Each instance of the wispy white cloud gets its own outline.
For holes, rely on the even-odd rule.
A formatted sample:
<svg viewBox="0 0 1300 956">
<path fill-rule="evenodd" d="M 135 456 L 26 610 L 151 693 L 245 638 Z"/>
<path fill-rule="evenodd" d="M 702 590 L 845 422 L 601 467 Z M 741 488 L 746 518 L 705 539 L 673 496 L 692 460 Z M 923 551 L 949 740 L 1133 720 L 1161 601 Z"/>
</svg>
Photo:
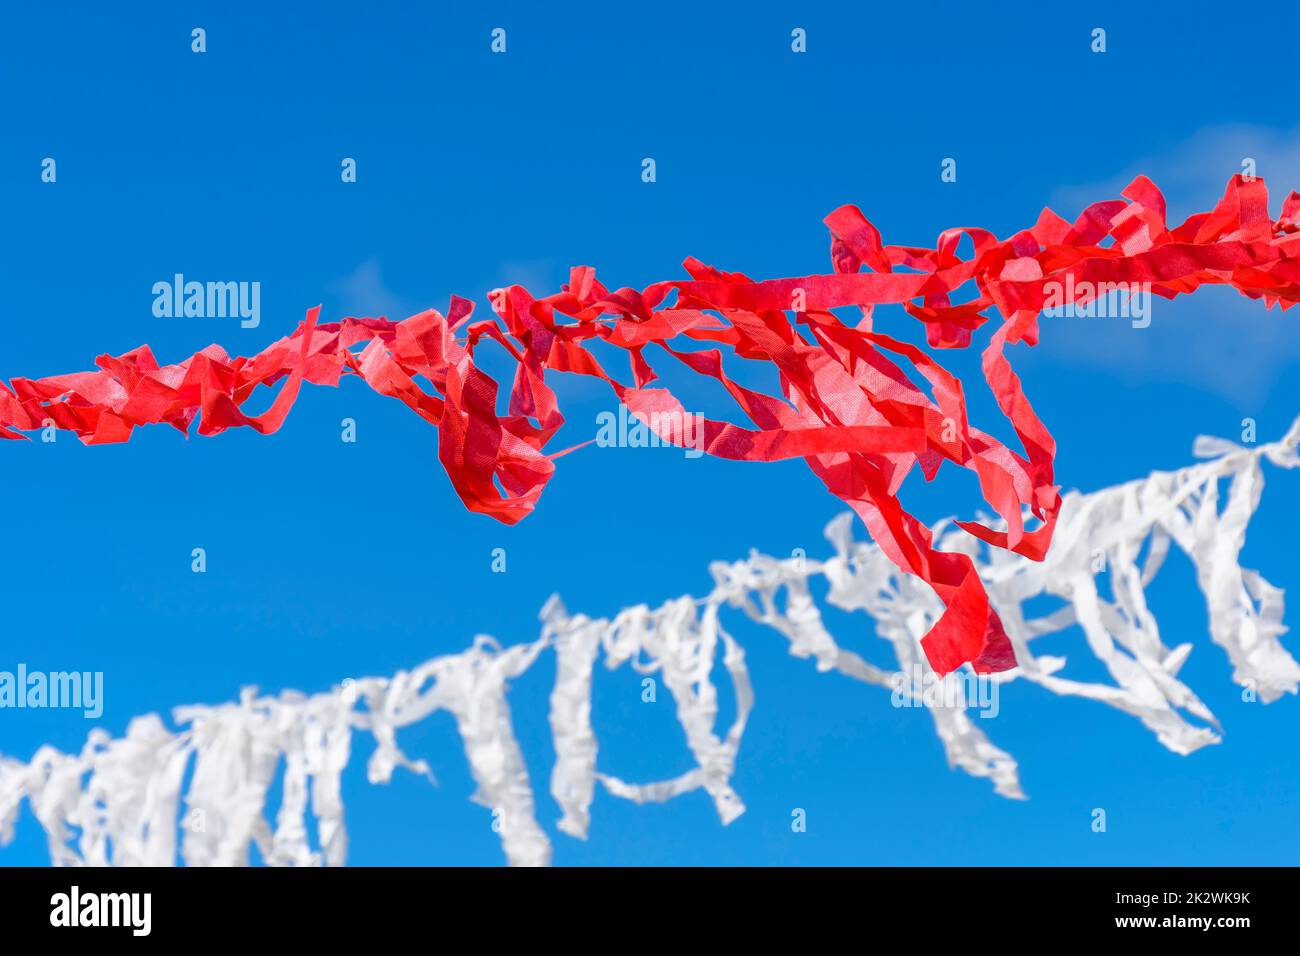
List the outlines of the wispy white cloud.
<svg viewBox="0 0 1300 956">
<path fill-rule="evenodd" d="M 1054 209 L 1069 218 L 1087 204 L 1102 198 L 1114 198 L 1137 174 L 1144 174 L 1156 182 L 1168 200 L 1170 221 L 1179 220 L 1194 212 L 1208 209 L 1221 197 L 1228 178 L 1243 171 L 1243 161 L 1254 159 L 1256 175 L 1265 179 L 1278 201 L 1293 188 L 1300 188 L 1300 127 L 1287 131 L 1237 124 L 1211 127 L 1199 131 L 1167 152 L 1141 160 L 1098 182 L 1062 187 L 1054 193 Z"/>
<path fill-rule="evenodd" d="M 549 295 L 559 290 L 559 286 L 553 275 L 555 271 L 553 262 L 549 260 L 504 261 L 499 269 L 503 285 L 516 284 L 523 286 L 537 296 Z M 567 279 L 567 271 L 563 278 Z"/>
<path fill-rule="evenodd" d="M 388 288 L 383 279 L 379 263 L 376 258 L 370 258 L 359 265 L 352 273 L 327 285 L 327 291 L 337 298 L 339 307 L 347 314 L 359 317 L 386 317 L 392 319 L 404 318 L 418 310 Z"/>
<path fill-rule="evenodd" d="M 1191 296 L 1169 301 L 1157 297 L 1152 305 L 1152 322 L 1149 328 L 1134 328 L 1123 320 L 1046 319 L 1041 348 L 1047 356 L 1113 370 L 1143 380 L 1195 385 L 1212 391 L 1245 411 L 1255 407 L 1267 397 L 1285 373 L 1300 364 L 1300 309 L 1266 311 L 1262 301 L 1252 301 L 1224 288 L 1206 288 Z M 1270 187 L 1274 215 L 1290 189 L 1300 188 L 1300 129 L 1285 131 L 1242 125 L 1206 128 L 1163 154 L 1147 158 L 1099 182 L 1058 189 L 1051 206 L 1068 219 L 1093 200 L 1119 197 L 1119 191 L 1140 172 L 1151 178 L 1167 196 L 1171 224 L 1192 213 L 1210 209 L 1221 196 L 1229 177 L 1242 171 L 1243 160 L 1254 159 L 1256 172 Z"/>
</svg>

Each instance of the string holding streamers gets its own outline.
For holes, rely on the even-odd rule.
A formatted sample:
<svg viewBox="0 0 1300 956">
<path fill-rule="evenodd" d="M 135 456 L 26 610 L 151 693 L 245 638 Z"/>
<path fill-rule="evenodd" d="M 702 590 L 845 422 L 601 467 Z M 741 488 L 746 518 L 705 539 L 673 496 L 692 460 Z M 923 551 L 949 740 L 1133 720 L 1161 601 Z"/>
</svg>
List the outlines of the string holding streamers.
<svg viewBox="0 0 1300 956">
<path fill-rule="evenodd" d="M 897 490 L 915 465 L 931 481 L 944 462 L 972 470 L 998 526 L 965 521 L 957 525 L 988 544 L 1039 561 L 1046 555 L 1063 503 L 1053 479 L 1054 440 L 1034 411 L 1004 351 L 1008 345 L 1037 343 L 1039 313 L 1054 295 L 1068 303 L 1089 301 L 1099 288 L 1144 285 L 1167 299 L 1216 283 L 1285 309 L 1300 299 L 1300 195 L 1292 191 L 1274 221 L 1263 180 L 1235 176 L 1215 208 L 1168 228 L 1163 195 L 1145 176 L 1134 180 L 1119 199 L 1089 205 L 1072 224 L 1046 209 L 1033 227 L 1001 240 L 981 228 L 946 229 L 931 249 L 888 245 L 856 206 L 844 206 L 828 215 L 833 273 L 759 281 L 686 260 L 687 279 L 610 291 L 589 267 L 574 268 L 561 292 L 538 299 L 518 284 L 492 294 L 493 317 L 472 322 L 473 303 L 453 296 L 446 315 L 432 309 L 399 321 L 363 317 L 321 324 L 317 306 L 294 333 L 250 357 L 232 357 L 215 344 L 179 364 L 160 366 L 148 347 L 97 359 L 98 370 L 0 383 L 0 438 L 48 426 L 75 432 L 87 445 L 126 441 L 136 426 L 163 423 L 209 436 L 237 426 L 269 434 L 280 428 L 304 383 L 336 386 L 344 375 L 358 376 L 377 392 L 398 399 L 439 431 L 439 457 L 465 506 L 508 524 L 533 510 L 562 452 L 546 452 L 565 420 L 546 373 L 567 372 L 602 379 L 635 416 L 668 443 L 684 444 L 682 403 L 657 380 L 646 353 L 652 349 L 723 386 L 755 428 L 705 418 L 699 447 L 714 456 L 756 462 L 802 457 L 830 491 L 855 511 L 892 564 L 928 584 L 945 608 L 921 643 L 928 661 L 942 675 L 968 663 L 983 674 L 1015 667 L 1015 647 L 967 553 L 935 548 L 932 531 L 903 507 Z M 873 307 L 897 303 L 924 325 L 931 350 L 966 348 L 993 308 L 1003 317 L 983 351 L 982 372 L 1024 450 L 1011 450 L 968 421 L 963 384 L 925 351 L 874 329 Z M 497 414 L 498 385 L 474 361 L 484 339 L 500 344 L 516 363 L 506 414 Z M 724 370 L 723 354 L 770 363 L 779 372 L 779 396 L 739 386 Z M 629 367 L 623 380 L 608 374 L 589 346 L 599 341 L 626 351 Z M 281 388 L 265 413 L 250 416 L 241 409 L 260 386 Z M 860 309 L 857 325 L 845 325 L 832 309 Z M 899 365 L 904 358 L 925 381 L 933 399 Z M 955 304 L 955 294 L 973 282 L 975 297 Z M 970 260 L 957 255 L 963 237 L 974 245 Z"/>
<path fill-rule="evenodd" d="M 626 608 L 609 620 L 569 614 L 556 597 L 542 610 L 542 634 L 534 641 L 504 648 L 484 636 L 463 652 L 436 658 L 390 677 L 349 680 L 325 693 L 260 696 L 249 687 L 235 704 L 176 708 L 174 732 L 156 714 L 136 718 L 121 740 L 95 729 L 78 755 L 43 746 L 28 763 L 0 755 L 0 846 L 10 841 L 24 801 L 46 833 L 51 860 L 64 865 L 233 865 L 247 864 L 255 846 L 263 861 L 277 865 L 342 865 L 348 852 L 341 784 L 357 734 L 369 734 L 376 746 L 366 769 L 371 783 L 387 782 L 398 766 L 429 775 L 431 767 L 401 752 L 397 732 L 441 710 L 453 715 L 477 789 L 473 800 L 492 810 L 508 863 L 540 866 L 552 861 L 551 840 L 537 819 L 537 802 L 508 702 L 509 684 L 549 651 L 555 653 L 555 681 L 548 708 L 555 760 L 549 781 L 563 833 L 584 839 L 597 787 L 636 803 L 661 802 L 701 790 L 727 825 L 746 810 L 731 780 L 755 698 L 742 646 L 723 622 L 736 611 L 787 640 L 793 657 L 813 660 L 817 668 L 891 691 L 895 703 L 927 709 L 950 766 L 991 781 L 998 795 L 1023 799 L 1016 759 L 989 740 L 968 690 L 972 666 L 941 677 L 921 653 L 923 637 L 946 609 L 932 588 L 897 568 L 881 547 L 855 539 L 847 512 L 826 528 L 836 553 L 824 561 L 761 555 L 711 565 L 714 587 L 708 596 Z M 1055 545 L 1042 563 L 1002 550 L 954 529 L 935 528 L 943 544 L 965 549 L 1005 626 L 1020 665 L 981 679 L 993 693 L 1020 678 L 1052 694 L 1092 699 L 1138 718 L 1168 750 L 1184 755 L 1220 740 L 1219 721 L 1179 675 L 1193 645 L 1165 646 L 1144 592 L 1175 544 L 1190 558 L 1205 598 L 1210 636 L 1228 654 L 1233 680 L 1265 704 L 1298 690 L 1300 666 L 1283 645 L 1283 592 L 1241 564 L 1238 557 L 1263 488 L 1263 463 L 1298 468 L 1299 418 L 1281 441 L 1245 450 L 1218 439 L 1198 439 L 1195 452 L 1213 459 L 1084 495 L 1065 495 Z M 601 657 L 611 670 L 626 664 L 659 677 L 672 697 L 695 767 L 669 779 L 632 784 L 602 769 L 592 719 L 594 666 Z M 883 667 L 836 641 L 823 615 L 813 582 L 826 583 L 824 606 L 868 614 L 894 661 Z M 1088 682 L 1069 676 L 1066 656 L 1033 654 L 1031 643 L 1076 625 L 1112 682 Z M 735 716 L 722 732 L 714 676 L 719 655 L 733 689 Z M 1099 584 L 1098 554 L 1104 555 L 1110 595 Z M 277 780 L 281 795 L 272 823 L 267 814 Z M 1043 614 L 1044 596 L 1060 604 Z M 998 711 L 1012 706 L 999 692 Z"/>
</svg>

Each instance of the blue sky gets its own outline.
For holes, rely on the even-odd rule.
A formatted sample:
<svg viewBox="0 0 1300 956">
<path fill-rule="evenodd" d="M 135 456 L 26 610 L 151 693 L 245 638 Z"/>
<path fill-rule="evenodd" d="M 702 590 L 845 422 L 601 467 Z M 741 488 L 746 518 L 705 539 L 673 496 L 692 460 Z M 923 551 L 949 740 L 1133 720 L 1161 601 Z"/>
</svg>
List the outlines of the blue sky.
<svg viewBox="0 0 1300 956">
<path fill-rule="evenodd" d="M 260 4 L 41 4 L 6 10 L 0 40 L 7 105 L 1 161 L 4 331 L 0 375 L 33 377 L 89 368 L 95 355 L 148 343 L 168 362 L 215 341 L 246 355 L 285 333 L 317 302 L 327 318 L 432 307 L 515 280 L 549 292 L 579 263 L 618 286 L 678 276 L 685 255 L 761 277 L 826 271 L 828 241 L 820 218 L 842 202 L 857 202 L 892 243 L 929 244 L 947 226 L 980 225 L 1002 234 L 1031 224 L 1045 203 L 1069 217 L 1142 170 L 1167 187 L 1174 215 L 1210 207 L 1247 155 L 1279 197 L 1300 183 L 1300 123 L 1288 85 L 1268 78 L 1277 38 L 1295 35 L 1300 10 L 1229 18 L 1214 4 L 855 5 L 749 3 L 725 9 L 660 3 L 629 9 L 494 4 L 452 7 L 378 2 L 270 9 Z M 3 668 L 103 670 L 107 700 L 100 726 L 119 735 L 134 714 L 233 698 L 241 685 L 321 691 L 345 676 L 381 675 L 466 646 L 477 632 L 511 643 L 536 636 L 538 608 L 553 591 L 589 615 L 708 589 L 707 562 L 761 551 L 826 553 L 820 529 L 840 508 L 800 462 L 748 466 L 653 450 L 589 448 L 564 459 L 536 514 L 512 529 L 464 511 L 437 462 L 433 430 L 356 380 L 304 393 L 281 433 L 198 439 L 155 428 L 118 447 L 6 442 Z M 588 843 L 555 833 L 546 706 L 552 672 L 542 665 L 515 685 L 510 699 L 558 864 L 1282 864 L 1296 861 L 1300 704 L 1242 704 L 1222 652 L 1209 643 L 1191 568 L 1178 558 L 1152 593 L 1167 644 L 1197 644 L 1183 675 L 1225 723 L 1225 742 L 1183 759 L 1167 752 L 1136 721 L 1099 706 L 1013 685 L 989 733 L 1018 759 L 1029 802 L 1010 802 L 947 766 L 925 713 L 890 708 L 887 695 L 790 659 L 774 637 L 742 628 L 758 698 L 734 780 L 750 811 L 724 829 L 703 793 L 644 809 L 598 794 Z M 1042 346 L 1012 355 L 1038 410 L 1059 440 L 1058 480 L 1086 491 L 1187 461 L 1197 432 L 1235 436 L 1248 415 L 1271 440 L 1300 412 L 1300 337 L 1295 318 L 1210 289 L 1190 301 L 1156 302 L 1151 329 L 1099 324 L 1046 327 Z M 410 774 L 371 788 L 358 758 L 344 780 L 354 864 L 501 862 L 488 811 L 466 801 L 472 787 L 451 718 L 440 714 L 401 739 L 435 768 L 438 787 Z M 669 704 L 641 705 L 637 675 L 627 670 L 598 677 L 596 719 L 603 768 L 627 779 L 658 779 L 686 770 L 689 758 Z M 243 330 L 234 319 L 155 319 L 151 286 L 174 275 L 261 282 L 261 327 Z M 1300 474 L 1272 472 L 1243 557 L 1275 584 L 1300 593 L 1293 541 Z M 92 724 L 73 711 L 0 711 L 0 752 L 28 759 L 42 742 L 76 751 Z M 907 490 L 923 518 L 972 513 L 979 503 L 968 474 Z M 574 440 L 591 437 L 607 391 L 560 380 Z M 44 862 L 43 834 L 26 813 L 0 864 Z M 840 641 L 884 661 L 866 620 L 843 620 Z M 722 414 L 724 398 L 693 384 L 683 400 Z M 973 420 L 997 423 L 991 397 L 972 385 Z M 974 383 L 978 352 L 943 359 Z M 880 324 L 912 337 L 911 322 L 897 310 Z M 190 573 L 191 548 L 207 549 L 209 573 Z M 1089 811 L 1107 807 L 1109 832 L 1091 833 Z M 492 28 L 507 29 L 508 53 L 489 53 Z M 509 573 L 490 573 L 494 547 L 508 549 Z M 808 832 L 790 832 L 791 807 L 808 810 Z M 792 28 L 807 29 L 808 53 L 790 53 Z M 1091 28 L 1107 29 L 1107 53 L 1090 53 Z M 40 183 L 42 158 L 57 159 L 58 183 Z M 957 183 L 939 181 L 942 158 L 958 159 Z M 358 160 L 358 182 L 340 183 L 342 158 Z M 343 417 L 358 422 L 357 444 L 339 442 Z M 190 52 L 191 28 L 206 28 L 208 52 Z M 640 182 L 645 156 L 657 160 L 657 183 Z"/>
</svg>

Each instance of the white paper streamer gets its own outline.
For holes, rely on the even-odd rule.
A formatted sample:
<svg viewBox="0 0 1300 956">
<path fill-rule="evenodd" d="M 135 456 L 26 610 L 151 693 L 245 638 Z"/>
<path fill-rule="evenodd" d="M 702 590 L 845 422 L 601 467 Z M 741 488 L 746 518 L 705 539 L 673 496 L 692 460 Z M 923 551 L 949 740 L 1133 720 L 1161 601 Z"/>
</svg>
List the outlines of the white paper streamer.
<svg viewBox="0 0 1300 956">
<path fill-rule="evenodd" d="M 613 795 L 642 803 L 703 789 L 725 825 L 745 811 L 730 781 L 754 696 L 741 647 L 720 623 L 723 609 L 734 608 L 788 640 L 790 654 L 929 708 L 950 765 L 989 780 L 1002 796 L 1022 798 L 1015 759 L 993 744 L 967 712 L 964 671 L 937 680 L 918 644 L 943 608 L 927 585 L 898 571 L 873 544 L 854 540 L 847 513 L 826 528 L 836 554 L 823 562 L 752 554 L 748 561 L 713 563 L 714 590 L 706 597 L 626 609 L 610 620 L 570 616 L 556 597 L 543 609 L 540 639 L 505 649 L 483 636 L 461 654 L 440 657 L 392 677 L 348 681 L 325 694 L 262 696 L 247 688 L 236 704 L 177 708 L 175 732 L 154 715 L 136 718 L 119 741 L 95 729 L 77 757 L 43 746 L 28 763 L 0 757 L 0 845 L 9 843 L 23 799 L 46 832 L 53 864 L 172 865 L 178 854 L 187 865 L 244 865 L 252 847 L 274 865 L 342 865 L 348 848 L 339 786 L 355 733 L 369 733 L 378 744 L 367 768 L 371 783 L 387 782 L 399 765 L 428 775 L 428 765 L 405 757 L 395 733 L 441 709 L 454 715 L 477 788 L 474 800 L 491 809 L 508 863 L 545 866 L 551 859 L 551 842 L 537 821 L 533 786 L 516 740 L 507 687 L 548 649 L 557 655 L 549 718 L 556 756 L 550 789 L 562 811 L 559 830 L 585 839 L 597 781 Z M 1000 686 L 1021 677 L 1054 693 L 1092 698 L 1139 718 L 1169 750 L 1184 754 L 1220 739 L 1216 717 L 1177 676 L 1192 645 L 1165 646 L 1143 592 L 1174 543 L 1192 559 L 1206 600 L 1211 638 L 1227 652 L 1235 680 L 1266 703 L 1298 690 L 1300 666 L 1281 645 L 1283 593 L 1237 560 L 1263 487 L 1262 459 L 1284 468 L 1299 467 L 1300 418 L 1281 442 L 1249 449 L 1201 437 L 1194 453 L 1212 460 L 1086 495 L 1067 495 L 1048 558 L 1039 564 L 983 545 L 961 531 L 941 533 L 941 546 L 973 556 L 1016 650 L 1019 667 L 993 678 Z M 601 772 L 591 719 L 593 667 L 600 656 L 611 670 L 627 663 L 643 674 L 656 674 L 671 693 L 696 767 L 675 779 L 634 785 Z M 886 670 L 839 646 L 826 627 L 809 586 L 812 579 L 825 578 L 830 606 L 867 613 L 893 651 L 894 665 Z M 1030 642 L 1077 624 L 1114 683 L 1087 683 L 1064 676 L 1065 658 L 1033 655 Z M 735 722 L 719 737 L 714 667 L 719 650 L 737 702 Z M 1063 605 L 1047 616 L 1026 618 L 1025 602 L 1042 595 L 1056 596 Z M 282 795 L 273 822 L 267 817 L 268 793 L 279 778 Z M 189 767 L 192 772 L 182 809 L 181 787 Z M 1097 584 L 1103 571 L 1109 580 L 1108 598 Z"/>
</svg>

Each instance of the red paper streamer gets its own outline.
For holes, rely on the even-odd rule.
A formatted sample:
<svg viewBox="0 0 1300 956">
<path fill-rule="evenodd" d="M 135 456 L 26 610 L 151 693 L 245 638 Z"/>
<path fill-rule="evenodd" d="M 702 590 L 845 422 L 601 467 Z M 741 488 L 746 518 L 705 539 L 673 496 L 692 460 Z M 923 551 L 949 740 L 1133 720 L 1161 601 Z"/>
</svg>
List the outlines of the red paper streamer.
<svg viewBox="0 0 1300 956">
<path fill-rule="evenodd" d="M 947 608 L 922 643 L 931 665 L 942 675 L 968 662 L 980 673 L 1015 667 L 1013 650 L 968 556 L 933 549 L 930 530 L 902 507 L 896 492 L 914 464 L 931 480 L 944 460 L 974 471 L 986 501 L 1006 523 L 1006 532 L 968 521 L 959 525 L 988 543 L 1040 561 L 1046 552 L 1061 503 L 1053 478 L 1054 440 L 1033 410 L 1003 350 L 1010 343 L 1036 344 L 1040 312 L 1055 282 L 1080 303 L 1093 296 L 1084 283 L 1150 283 L 1151 291 L 1169 299 L 1207 284 L 1229 285 L 1245 295 L 1287 308 L 1300 298 L 1300 194 L 1290 193 L 1277 220 L 1270 219 L 1264 181 L 1236 176 L 1215 208 L 1168 229 L 1163 195 L 1145 176 L 1133 181 L 1120 199 L 1092 204 L 1071 224 L 1045 208 L 1034 227 L 1003 240 L 974 227 L 945 230 L 931 249 L 884 245 L 877 229 L 852 205 L 828 215 L 834 274 L 760 281 L 686 260 L 688 279 L 609 291 L 588 267 L 574 268 L 562 292 L 538 299 L 518 285 L 492 293 L 494 318 L 471 323 L 472 302 L 453 296 L 447 316 L 431 309 L 399 322 L 351 318 L 319 325 L 317 306 L 293 334 L 251 357 L 231 357 L 215 344 L 177 365 L 159 366 L 148 346 L 95 360 L 99 370 L 0 384 L 0 438 L 52 424 L 91 444 L 126 441 L 136 425 L 167 423 L 186 433 L 197 416 L 201 436 L 244 425 L 266 435 L 280 428 L 304 381 L 333 386 L 347 373 L 405 404 L 439 431 L 439 456 L 466 507 L 512 525 L 531 512 L 555 468 L 545 449 L 564 421 L 545 372 L 560 371 L 602 378 L 633 414 L 675 445 L 686 439 L 667 412 L 685 412 L 669 390 L 649 387 L 657 376 L 643 353 L 651 344 L 698 374 L 717 379 L 757 428 L 705 420 L 702 449 L 716 457 L 762 461 L 802 456 L 825 485 L 864 520 L 874 540 L 900 568 L 930 583 Z M 993 305 L 1004 318 L 983 353 L 983 374 L 1024 447 L 1023 456 L 968 424 L 962 384 L 923 350 L 873 330 L 872 308 L 894 302 L 924 324 L 931 348 L 965 348 Z M 682 340 L 713 343 L 747 359 L 770 361 L 780 371 L 781 397 L 746 389 L 726 376 L 721 348 L 681 351 Z M 486 337 L 502 345 L 517 363 L 506 416 L 496 414 L 497 383 L 475 366 L 475 349 Z M 587 346 L 596 339 L 628 352 L 631 385 L 609 376 Z M 249 417 L 240 408 L 255 390 L 285 380 L 268 411 Z M 890 356 L 908 359 L 934 392 L 931 401 Z M 830 310 L 851 305 L 862 310 L 857 326 L 845 326 Z M 951 294 L 973 280 L 978 296 L 955 306 Z M 955 251 L 963 235 L 973 242 L 974 257 L 963 261 Z M 1040 525 L 1025 529 L 1024 508 Z"/>
</svg>

